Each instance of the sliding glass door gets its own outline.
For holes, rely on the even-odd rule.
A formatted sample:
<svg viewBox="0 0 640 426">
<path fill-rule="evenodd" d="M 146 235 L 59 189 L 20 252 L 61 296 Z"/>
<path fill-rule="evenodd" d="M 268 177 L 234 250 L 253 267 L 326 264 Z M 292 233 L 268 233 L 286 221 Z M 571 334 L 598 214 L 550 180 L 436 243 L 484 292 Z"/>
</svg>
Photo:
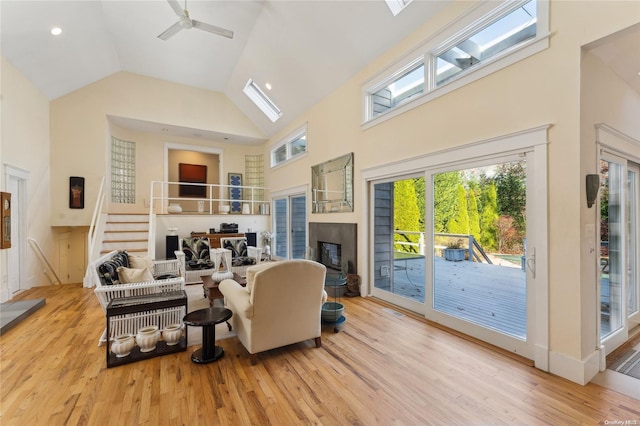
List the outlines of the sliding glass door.
<svg viewBox="0 0 640 426">
<path fill-rule="evenodd" d="M 405 308 L 424 314 L 430 319 L 514 352 L 533 359 L 532 329 L 535 325 L 533 303 L 535 298 L 530 296 L 530 282 L 535 279 L 535 259 L 536 243 L 535 222 L 530 222 L 534 177 L 533 156 L 527 152 L 518 155 L 473 162 L 463 167 L 453 166 L 429 170 L 417 175 L 400 176 L 372 182 L 370 188 L 372 232 L 374 246 L 372 294 Z"/>
<path fill-rule="evenodd" d="M 639 186 L 639 166 L 613 154 L 603 154 L 600 164 L 601 185 L 599 194 L 600 204 L 600 260 L 599 264 L 600 312 L 600 339 L 608 354 L 627 340 L 631 329 L 640 323 L 640 315 L 638 311 L 640 287 L 638 269 L 640 263 L 638 250 L 639 232 L 638 228 L 639 216 L 638 208 Z"/>
</svg>

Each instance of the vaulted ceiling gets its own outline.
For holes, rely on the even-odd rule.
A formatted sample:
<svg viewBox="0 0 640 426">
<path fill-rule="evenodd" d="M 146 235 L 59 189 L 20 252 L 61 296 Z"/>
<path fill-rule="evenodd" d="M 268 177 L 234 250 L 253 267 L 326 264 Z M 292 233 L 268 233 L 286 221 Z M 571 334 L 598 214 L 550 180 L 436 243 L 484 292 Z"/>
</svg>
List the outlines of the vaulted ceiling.
<svg viewBox="0 0 640 426">
<path fill-rule="evenodd" d="M 224 93 L 248 116 L 268 138 L 359 71 L 376 57 L 408 35 L 441 9 L 446 1 L 413 1 L 406 10 L 394 17 L 383 0 L 247 1 L 188 1 L 186 5 L 191 19 L 232 30 L 235 36 L 231 39 L 196 29 L 183 30 L 165 41 L 156 37 L 176 22 L 178 17 L 168 2 L 163 0 L 119 1 L 115 0 L 49 1 L 1 0 L 1 54 L 27 77 L 36 87 L 52 100 L 119 71 L 125 71 Z M 241 91 L 250 77 L 256 81 L 285 114 L 275 123 L 271 123 Z M 53 37 L 50 31 L 55 25 L 63 29 L 61 36 Z M 264 89 L 266 82 L 272 86 L 271 92 Z M 184 9 L 184 0 L 178 0 Z"/>
<path fill-rule="evenodd" d="M 52 100 L 119 71 L 125 71 L 224 93 L 268 137 L 274 134 L 358 72 L 376 57 L 416 30 L 452 0 L 415 0 L 394 18 L 383 0 L 233 0 L 187 1 L 186 6 L 192 19 L 232 30 L 235 36 L 231 39 L 196 29 L 183 30 L 165 41 L 156 37 L 179 19 L 167 0 L 141 0 L 25 1 L 1 0 L 0 5 L 0 53 L 29 79 L 46 96 Z M 640 51 L 637 47 L 640 31 L 636 28 L 594 46 L 593 51 L 640 93 Z M 273 124 L 241 91 L 249 77 L 263 88 L 268 83 L 273 87 L 267 94 L 283 112 L 283 116 Z M 54 37 L 49 32 L 54 25 L 62 28 L 62 35 Z M 185 0 L 178 0 L 184 9 Z"/>
</svg>

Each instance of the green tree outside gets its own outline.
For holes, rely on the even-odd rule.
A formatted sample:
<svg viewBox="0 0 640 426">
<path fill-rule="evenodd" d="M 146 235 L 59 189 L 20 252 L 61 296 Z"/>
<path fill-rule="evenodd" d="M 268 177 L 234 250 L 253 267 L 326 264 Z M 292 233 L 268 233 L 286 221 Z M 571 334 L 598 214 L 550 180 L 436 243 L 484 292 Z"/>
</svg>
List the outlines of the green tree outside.
<svg viewBox="0 0 640 426">
<path fill-rule="evenodd" d="M 488 186 L 484 187 L 483 196 L 483 204 L 484 208 L 480 220 L 480 225 L 481 229 L 480 240 L 481 245 L 487 250 L 497 250 L 497 222 L 499 217 L 497 207 L 497 191 L 494 183 L 490 183 Z"/>
<path fill-rule="evenodd" d="M 394 182 L 394 229 L 408 231 L 420 231 L 420 212 L 418 206 L 416 193 L 413 179 L 405 179 Z M 394 233 L 394 241 L 410 242 L 415 243 L 419 242 L 419 234 L 402 234 Z M 401 244 L 395 244 L 393 249 L 397 251 L 414 252 L 418 253 L 418 247 Z"/>
<path fill-rule="evenodd" d="M 456 191 L 456 201 L 454 207 L 454 213 L 447 225 L 447 232 L 454 234 L 469 234 L 470 229 L 469 224 L 469 218 L 467 201 L 466 192 L 462 184 L 458 184 Z"/>
</svg>

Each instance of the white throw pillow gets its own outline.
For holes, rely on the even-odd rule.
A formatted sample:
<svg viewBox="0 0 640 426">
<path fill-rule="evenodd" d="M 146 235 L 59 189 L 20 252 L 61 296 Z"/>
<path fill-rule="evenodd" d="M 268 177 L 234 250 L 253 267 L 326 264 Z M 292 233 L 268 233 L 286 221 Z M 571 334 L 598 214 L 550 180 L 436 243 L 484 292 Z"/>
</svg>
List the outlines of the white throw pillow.
<svg viewBox="0 0 640 426">
<path fill-rule="evenodd" d="M 146 268 L 142 269 L 126 268 L 121 266 L 117 270 L 119 281 L 121 283 L 136 283 L 140 282 L 153 281 L 153 277 L 150 271 Z"/>
</svg>

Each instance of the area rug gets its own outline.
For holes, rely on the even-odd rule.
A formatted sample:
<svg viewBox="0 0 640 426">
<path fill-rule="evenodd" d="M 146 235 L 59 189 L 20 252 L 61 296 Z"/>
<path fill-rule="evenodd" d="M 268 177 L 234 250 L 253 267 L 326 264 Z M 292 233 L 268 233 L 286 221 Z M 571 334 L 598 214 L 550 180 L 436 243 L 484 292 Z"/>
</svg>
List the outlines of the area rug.
<svg viewBox="0 0 640 426">
<path fill-rule="evenodd" d="M 201 284 L 185 285 L 185 290 L 187 294 L 188 304 L 188 312 L 189 312 L 210 307 L 208 298 L 204 297 L 203 288 Z M 188 326 L 188 346 L 198 345 L 202 345 L 202 327 L 196 327 Z M 230 338 L 236 336 L 235 330 L 229 331 L 226 323 L 216 324 L 216 341 Z M 214 307 L 223 307 L 223 299 L 214 299 Z"/>
<path fill-rule="evenodd" d="M 640 380 L 640 351 L 634 350 L 636 349 L 631 349 L 623 356 L 613 364 L 609 368 L 609 369 L 635 378 Z"/>
</svg>

